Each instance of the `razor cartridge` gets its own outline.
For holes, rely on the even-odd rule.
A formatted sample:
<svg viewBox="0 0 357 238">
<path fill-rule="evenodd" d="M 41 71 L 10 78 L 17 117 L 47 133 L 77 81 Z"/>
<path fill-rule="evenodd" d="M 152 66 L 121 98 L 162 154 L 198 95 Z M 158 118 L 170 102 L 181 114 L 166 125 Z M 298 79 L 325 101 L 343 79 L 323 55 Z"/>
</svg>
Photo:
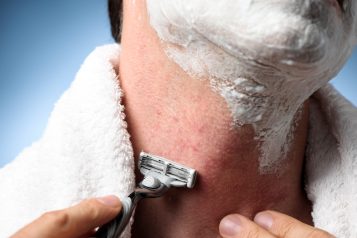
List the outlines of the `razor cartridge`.
<svg viewBox="0 0 357 238">
<path fill-rule="evenodd" d="M 118 216 L 108 223 L 99 228 L 96 233 L 95 237 L 100 238 L 118 238 L 121 234 L 127 225 L 138 202 L 145 198 L 150 198 L 161 197 L 167 192 L 170 187 L 182 187 L 193 188 L 196 182 L 197 172 L 193 169 L 184 166 L 161 157 L 143 152 L 140 153 L 138 166 L 140 172 L 144 175 L 144 179 L 139 184 L 135 190 L 129 196 L 122 200 L 122 209 Z"/>
<path fill-rule="evenodd" d="M 140 155 L 139 166 L 140 172 L 146 177 L 151 176 L 158 179 L 163 183 L 168 186 L 183 187 L 193 188 L 195 183 L 196 175 L 196 170 L 192 169 L 173 162 L 158 156 L 153 155 L 143 152 L 142 151 Z M 168 185 L 166 181 L 171 182 Z"/>
</svg>

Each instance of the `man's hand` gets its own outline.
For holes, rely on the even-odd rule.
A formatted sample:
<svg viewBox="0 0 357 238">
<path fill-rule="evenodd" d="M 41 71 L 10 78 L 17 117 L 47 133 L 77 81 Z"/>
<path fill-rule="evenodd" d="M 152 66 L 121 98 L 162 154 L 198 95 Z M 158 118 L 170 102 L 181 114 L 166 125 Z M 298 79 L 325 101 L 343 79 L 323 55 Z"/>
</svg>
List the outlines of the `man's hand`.
<svg viewBox="0 0 357 238">
<path fill-rule="evenodd" d="M 121 204 L 119 200 L 116 196 L 109 196 L 95 199 L 87 199 L 76 205 L 63 210 L 53 211 L 46 213 L 36 220 L 22 229 L 12 236 L 12 238 L 61 238 L 65 237 L 70 238 L 89 237 L 94 234 L 95 228 L 106 223 L 115 217 L 119 212 L 121 208 Z"/>
<path fill-rule="evenodd" d="M 257 214 L 254 219 L 254 222 L 243 216 L 237 214 L 229 215 L 222 219 L 219 227 L 220 233 L 224 238 L 333 238 L 334 236 L 322 230 L 312 227 L 284 214 L 272 211 L 265 211 Z"/>
</svg>

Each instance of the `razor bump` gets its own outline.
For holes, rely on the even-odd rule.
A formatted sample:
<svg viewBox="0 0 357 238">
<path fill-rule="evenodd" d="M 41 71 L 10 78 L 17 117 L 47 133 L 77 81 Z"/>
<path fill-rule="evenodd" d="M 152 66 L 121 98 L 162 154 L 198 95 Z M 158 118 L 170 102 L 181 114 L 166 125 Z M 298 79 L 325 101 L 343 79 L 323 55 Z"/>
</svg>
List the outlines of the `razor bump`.
<svg viewBox="0 0 357 238">
<path fill-rule="evenodd" d="M 118 238 L 125 228 L 129 221 L 134 209 L 139 201 L 145 198 L 154 198 L 163 196 L 170 187 L 182 187 L 193 188 L 196 182 L 197 172 L 193 169 L 184 166 L 161 157 L 143 152 L 141 151 L 138 165 L 140 172 L 144 175 L 144 179 L 139 184 L 137 188 L 126 198 L 122 200 L 122 210 L 116 218 L 99 228 L 95 237 L 100 238 Z"/>
</svg>

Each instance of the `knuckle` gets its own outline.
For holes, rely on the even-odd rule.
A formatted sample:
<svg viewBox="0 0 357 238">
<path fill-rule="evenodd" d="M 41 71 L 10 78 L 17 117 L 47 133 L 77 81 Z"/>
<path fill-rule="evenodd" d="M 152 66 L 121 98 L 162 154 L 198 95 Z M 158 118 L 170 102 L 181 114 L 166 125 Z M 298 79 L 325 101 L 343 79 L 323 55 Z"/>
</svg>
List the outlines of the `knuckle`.
<svg viewBox="0 0 357 238">
<path fill-rule="evenodd" d="M 294 231 L 296 226 L 294 222 L 289 222 L 291 221 L 285 223 L 283 228 L 282 231 L 282 237 L 288 237 L 288 235 L 293 234 L 294 234 Z"/>
<path fill-rule="evenodd" d="M 93 220 L 97 220 L 100 216 L 100 210 L 99 212 L 97 201 L 96 201 L 92 199 L 87 201 L 86 202 L 85 210 L 86 209 L 85 213 L 87 214 L 88 219 Z"/>
<path fill-rule="evenodd" d="M 55 211 L 47 212 L 42 215 L 42 219 L 46 220 L 45 221 L 50 223 L 55 227 L 61 228 L 66 227 L 69 222 L 69 217 L 67 213 L 61 210 L 59 211 Z"/>
<path fill-rule="evenodd" d="M 329 233 L 325 231 L 318 229 L 313 229 L 309 235 L 308 234 L 307 238 L 334 238 L 334 236 L 333 236 Z"/>
<path fill-rule="evenodd" d="M 252 226 L 246 233 L 244 236 L 241 237 L 250 238 L 257 238 L 261 237 L 260 230 L 258 227 Z"/>
</svg>

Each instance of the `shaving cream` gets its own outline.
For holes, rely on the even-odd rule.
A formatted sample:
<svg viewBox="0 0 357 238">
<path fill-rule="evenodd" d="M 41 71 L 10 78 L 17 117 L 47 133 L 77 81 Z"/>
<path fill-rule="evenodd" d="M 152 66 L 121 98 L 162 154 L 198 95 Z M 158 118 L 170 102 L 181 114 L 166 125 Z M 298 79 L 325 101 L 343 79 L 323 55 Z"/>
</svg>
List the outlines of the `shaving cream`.
<svg viewBox="0 0 357 238">
<path fill-rule="evenodd" d="M 339 71 L 351 52 L 356 39 L 356 1 L 346 0 L 342 9 L 339 8 L 337 2 L 324 0 L 219 0 L 146 0 L 151 24 L 164 44 L 166 54 L 193 78 L 208 78 L 213 90 L 224 98 L 232 114 L 234 128 L 244 125 L 252 125 L 255 130 L 261 153 L 260 166 L 262 172 L 272 172 L 277 170 L 280 161 L 285 158 L 293 137 L 295 121 L 299 116 L 299 108 L 308 97 L 325 84 Z"/>
</svg>

